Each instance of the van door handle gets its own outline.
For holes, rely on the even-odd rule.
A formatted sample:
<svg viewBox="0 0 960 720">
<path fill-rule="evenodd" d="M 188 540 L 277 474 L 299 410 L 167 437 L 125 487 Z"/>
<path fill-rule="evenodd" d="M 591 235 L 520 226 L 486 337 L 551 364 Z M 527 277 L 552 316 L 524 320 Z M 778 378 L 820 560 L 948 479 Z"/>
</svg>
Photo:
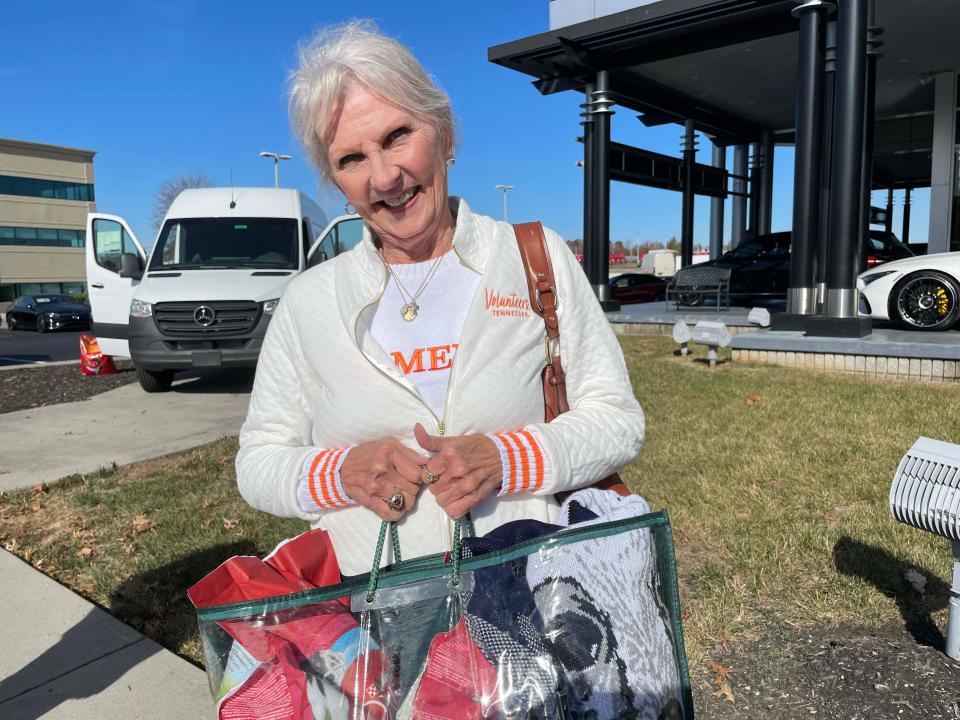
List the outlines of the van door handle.
<svg viewBox="0 0 960 720">
<path fill-rule="evenodd" d="M 97 289 L 104 289 L 104 285 L 101 283 L 93 283 L 92 282 L 91 287 Z"/>
</svg>

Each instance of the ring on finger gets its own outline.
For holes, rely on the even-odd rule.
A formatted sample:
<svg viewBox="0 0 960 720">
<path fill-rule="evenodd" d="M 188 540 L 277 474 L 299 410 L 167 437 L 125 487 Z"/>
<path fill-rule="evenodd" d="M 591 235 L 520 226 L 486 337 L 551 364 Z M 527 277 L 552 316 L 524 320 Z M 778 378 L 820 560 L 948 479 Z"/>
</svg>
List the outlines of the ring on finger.
<svg viewBox="0 0 960 720">
<path fill-rule="evenodd" d="M 423 466 L 424 471 L 426 476 L 425 484 L 430 485 L 434 483 L 439 479 L 439 475 L 435 473 L 430 470 L 425 466 Z"/>
<path fill-rule="evenodd" d="M 401 491 L 395 488 L 395 492 L 388 498 L 382 498 L 386 504 L 389 510 L 396 512 L 402 511 L 405 505 L 405 499 Z"/>
</svg>

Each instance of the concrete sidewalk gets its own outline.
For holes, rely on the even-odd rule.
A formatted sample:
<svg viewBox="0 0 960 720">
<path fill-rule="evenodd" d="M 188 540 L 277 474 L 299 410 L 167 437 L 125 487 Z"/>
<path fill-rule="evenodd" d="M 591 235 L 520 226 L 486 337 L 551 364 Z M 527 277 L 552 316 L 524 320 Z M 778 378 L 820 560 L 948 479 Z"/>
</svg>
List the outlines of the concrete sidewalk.
<svg viewBox="0 0 960 720">
<path fill-rule="evenodd" d="M 7 720 L 33 720 L 41 718 L 56 720 L 184 720 L 216 717 L 204 672 L 153 642 L 7 552 L 0 549 L 0 573 L 3 600 L 0 604 L 0 718 Z"/>
<path fill-rule="evenodd" d="M 215 710 L 203 672 L 7 552 L 0 552 L 0 719 L 9 720 L 61 719 L 66 720 L 178 720 L 215 717 Z M 249 400 L 250 377 L 233 372 L 179 380 L 171 393 L 149 395 L 134 383 L 83 401 L 0 415 L 0 437 L 4 438 L 0 470 L 0 489 L 14 489 L 116 464 L 123 464 L 184 450 L 239 432 Z"/>
<path fill-rule="evenodd" d="M 113 464 L 126 464 L 192 448 L 225 436 L 238 433 L 246 414 L 250 388 L 249 375 L 225 372 L 180 380 L 169 393 L 147 394 L 135 383 L 78 402 L 53 405 L 0 415 L 0 437 L 5 438 L 0 465 L 0 490 L 9 490 L 56 480 L 75 473 L 88 473 Z"/>
</svg>

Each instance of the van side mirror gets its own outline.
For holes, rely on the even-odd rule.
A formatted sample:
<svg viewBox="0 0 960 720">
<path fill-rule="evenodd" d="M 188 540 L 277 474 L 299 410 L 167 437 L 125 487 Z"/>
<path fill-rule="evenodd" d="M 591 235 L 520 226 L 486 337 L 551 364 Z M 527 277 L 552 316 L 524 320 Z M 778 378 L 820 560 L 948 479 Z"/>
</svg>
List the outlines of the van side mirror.
<svg viewBox="0 0 960 720">
<path fill-rule="evenodd" d="M 122 278 L 131 278 L 139 281 L 143 275 L 139 257 L 130 253 L 122 253 L 121 258 L 119 276 Z"/>
<path fill-rule="evenodd" d="M 326 262 L 328 258 L 327 254 L 325 251 L 318 248 L 310 257 L 307 264 L 308 267 L 313 267 L 323 262 Z"/>
</svg>

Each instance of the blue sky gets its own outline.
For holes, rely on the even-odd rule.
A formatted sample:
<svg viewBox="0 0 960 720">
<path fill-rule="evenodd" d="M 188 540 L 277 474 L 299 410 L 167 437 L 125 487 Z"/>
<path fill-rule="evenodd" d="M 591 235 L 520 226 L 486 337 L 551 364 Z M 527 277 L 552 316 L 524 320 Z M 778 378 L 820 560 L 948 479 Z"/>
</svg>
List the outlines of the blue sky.
<svg viewBox="0 0 960 720">
<path fill-rule="evenodd" d="M 466 3 L 432 0 L 402 3 L 367 0 L 348 2 L 285 0 L 281 2 L 173 0 L 158 2 L 111 0 L 83 3 L 4 0 L 0 16 L 6 31 L 0 49 L 0 85 L 3 95 L 0 137 L 94 149 L 97 209 L 124 216 L 146 246 L 153 242 L 150 220 L 155 188 L 166 179 L 192 169 L 204 173 L 219 185 L 236 185 L 273 185 L 273 162 L 257 156 L 261 149 L 289 153 L 294 159 L 281 163 L 281 184 L 314 195 L 331 216 L 341 213 L 343 200 L 335 190 L 319 190 L 317 176 L 290 132 L 286 111 L 286 77 L 295 64 L 297 45 L 319 27 L 361 17 L 374 19 L 383 31 L 407 43 L 450 96 L 461 127 L 461 145 L 451 177 L 451 192 L 464 196 L 475 210 L 502 217 L 502 194 L 493 187 L 503 182 L 517 187 L 509 196 L 511 221 L 540 219 L 570 239 L 582 236 L 582 171 L 575 166 L 583 154 L 577 141 L 581 96 L 570 92 L 542 98 L 526 76 L 487 62 L 487 47 L 548 30 L 548 0 L 494 0 Z M 680 195 L 676 193 L 613 183 L 610 239 L 636 243 L 680 235 Z M 621 109 L 613 119 L 613 139 L 673 155 L 679 154 L 681 127 L 643 128 L 632 113 Z M 792 150 L 778 147 L 775 166 L 774 229 L 788 229 L 791 223 Z M 919 243 L 926 238 L 926 194 L 917 192 L 910 239 Z M 697 201 L 696 242 L 706 244 L 708 235 L 708 200 Z M 701 140 L 701 161 L 709 161 L 709 142 Z"/>
</svg>

